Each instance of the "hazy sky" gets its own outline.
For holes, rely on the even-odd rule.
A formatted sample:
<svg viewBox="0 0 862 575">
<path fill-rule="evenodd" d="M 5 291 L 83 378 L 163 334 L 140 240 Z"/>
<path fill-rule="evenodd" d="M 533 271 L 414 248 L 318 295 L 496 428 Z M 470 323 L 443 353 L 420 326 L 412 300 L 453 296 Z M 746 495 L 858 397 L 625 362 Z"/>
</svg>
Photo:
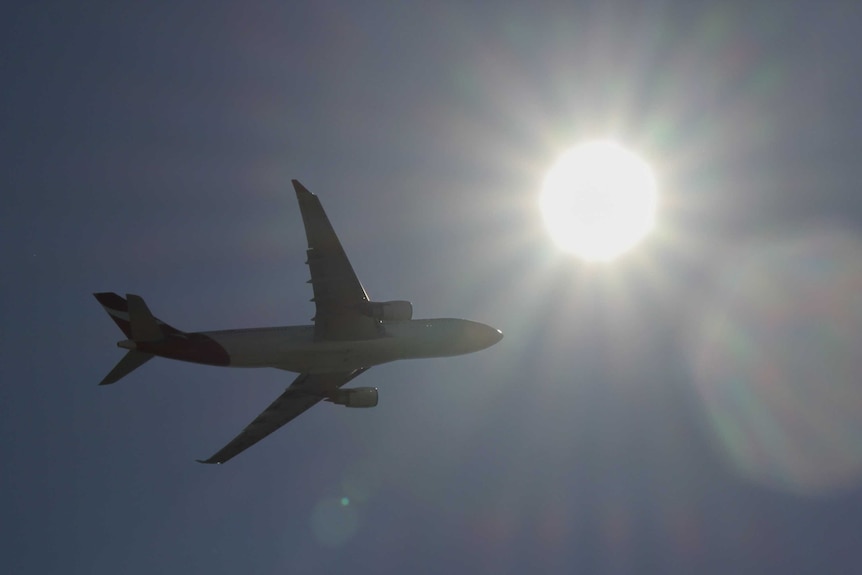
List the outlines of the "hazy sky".
<svg viewBox="0 0 862 575">
<path fill-rule="evenodd" d="M 185 3 L 12 2 L 0 11 L 0 431 L 0 570 L 11 573 L 531 573 L 851 573 L 862 565 L 862 193 L 862 81 L 862 10 L 850 2 L 503 2 L 313 3 Z M 196 464 L 229 441 L 294 379 L 288 372 L 212 368 L 156 359 L 112 387 L 96 385 L 122 355 L 113 343 L 123 337 L 90 294 L 99 290 L 142 294 L 156 315 L 182 330 L 305 324 L 313 314 L 302 225 L 290 178 L 319 195 L 365 288 L 374 299 L 411 299 L 418 317 L 464 317 L 491 324 L 507 334 L 501 343 L 476 355 L 378 366 L 356 381 L 380 389 L 380 407 L 368 411 L 321 405 L 224 466 Z M 652 162 L 661 196 L 656 232 L 632 254 L 606 265 L 586 265 L 559 251 L 543 228 L 537 201 L 544 173 L 567 147 L 598 137 L 613 137 Z"/>
</svg>

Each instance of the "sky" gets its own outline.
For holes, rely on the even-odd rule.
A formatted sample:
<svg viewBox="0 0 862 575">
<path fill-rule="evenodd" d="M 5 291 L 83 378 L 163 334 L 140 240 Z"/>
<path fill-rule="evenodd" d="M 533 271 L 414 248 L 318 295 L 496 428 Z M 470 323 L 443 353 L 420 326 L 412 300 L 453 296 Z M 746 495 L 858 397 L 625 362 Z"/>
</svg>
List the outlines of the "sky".
<svg viewBox="0 0 862 575">
<path fill-rule="evenodd" d="M 855 572 L 862 562 L 862 194 L 862 109 L 862 10 L 851 2 L 403 2 L 188 2 L 165 3 L 7 2 L 0 17 L 0 435 L 0 566 L 8 573 L 453 573 L 772 573 Z M 319 196 L 364 286 L 375 300 L 410 299 L 417 317 L 463 317 L 487 323 L 506 333 L 500 344 L 474 355 L 376 366 L 355 383 L 379 387 L 381 404 L 371 411 L 320 405 L 224 466 L 197 465 L 232 438 L 294 379 L 288 372 L 208 367 L 156 359 L 112 387 L 96 385 L 119 359 L 121 334 L 90 294 L 101 291 L 141 294 L 158 317 L 185 330 L 305 324 L 313 314 L 301 217 L 289 182 L 295 177 Z M 646 241 L 613 263 L 586 264 L 560 250 L 544 228 L 538 202 L 543 178 L 558 157 L 578 142 L 613 137 L 653 165 L 659 197 L 656 228 Z"/>
</svg>

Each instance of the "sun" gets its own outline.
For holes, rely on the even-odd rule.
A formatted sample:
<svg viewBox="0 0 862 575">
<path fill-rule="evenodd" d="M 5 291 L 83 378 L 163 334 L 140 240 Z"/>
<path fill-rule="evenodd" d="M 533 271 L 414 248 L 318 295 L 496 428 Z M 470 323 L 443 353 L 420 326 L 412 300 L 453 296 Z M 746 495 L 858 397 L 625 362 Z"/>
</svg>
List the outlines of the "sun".
<svg viewBox="0 0 862 575">
<path fill-rule="evenodd" d="M 549 171 L 544 181 L 540 202 L 542 213 L 551 235 L 559 246 L 587 261 L 610 261 L 638 244 L 653 229 L 656 207 L 656 186 L 652 171 L 645 161 L 613 141 L 600 141 L 583 144 L 565 153 Z"/>
</svg>

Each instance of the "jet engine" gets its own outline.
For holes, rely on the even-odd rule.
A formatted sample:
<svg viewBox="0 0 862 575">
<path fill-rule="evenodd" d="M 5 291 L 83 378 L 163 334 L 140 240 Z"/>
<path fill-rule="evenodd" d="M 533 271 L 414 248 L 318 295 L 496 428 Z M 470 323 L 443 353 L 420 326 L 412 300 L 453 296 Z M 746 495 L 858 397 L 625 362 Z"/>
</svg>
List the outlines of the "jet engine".
<svg viewBox="0 0 862 575">
<path fill-rule="evenodd" d="M 395 300 L 384 302 L 368 302 L 363 306 L 362 313 L 367 316 L 382 321 L 404 321 L 412 319 L 413 310 L 411 302 L 402 300 Z"/>
<path fill-rule="evenodd" d="M 360 388 L 342 389 L 333 391 L 326 400 L 338 405 L 343 405 L 347 407 L 362 408 L 378 406 L 378 392 L 377 388 L 369 387 L 358 387 Z"/>
</svg>

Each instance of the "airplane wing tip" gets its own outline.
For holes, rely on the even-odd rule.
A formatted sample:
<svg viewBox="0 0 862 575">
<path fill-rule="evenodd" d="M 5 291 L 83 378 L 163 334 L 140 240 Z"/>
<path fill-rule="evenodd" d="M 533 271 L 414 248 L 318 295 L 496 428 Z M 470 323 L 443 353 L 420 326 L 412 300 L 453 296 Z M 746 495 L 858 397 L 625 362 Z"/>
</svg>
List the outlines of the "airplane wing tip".
<svg viewBox="0 0 862 575">
<path fill-rule="evenodd" d="M 220 461 L 216 461 L 211 458 L 206 460 L 197 459 L 196 462 L 203 464 L 214 464 L 219 465 L 223 462 Z"/>
<path fill-rule="evenodd" d="M 125 300 L 120 296 L 114 292 L 94 292 L 93 295 L 101 305 L 114 308 L 121 308 L 125 304 Z"/>
<path fill-rule="evenodd" d="M 307 194 L 313 196 L 313 194 L 300 182 L 296 179 L 292 179 L 291 182 L 297 195 L 303 194 Z"/>
</svg>

